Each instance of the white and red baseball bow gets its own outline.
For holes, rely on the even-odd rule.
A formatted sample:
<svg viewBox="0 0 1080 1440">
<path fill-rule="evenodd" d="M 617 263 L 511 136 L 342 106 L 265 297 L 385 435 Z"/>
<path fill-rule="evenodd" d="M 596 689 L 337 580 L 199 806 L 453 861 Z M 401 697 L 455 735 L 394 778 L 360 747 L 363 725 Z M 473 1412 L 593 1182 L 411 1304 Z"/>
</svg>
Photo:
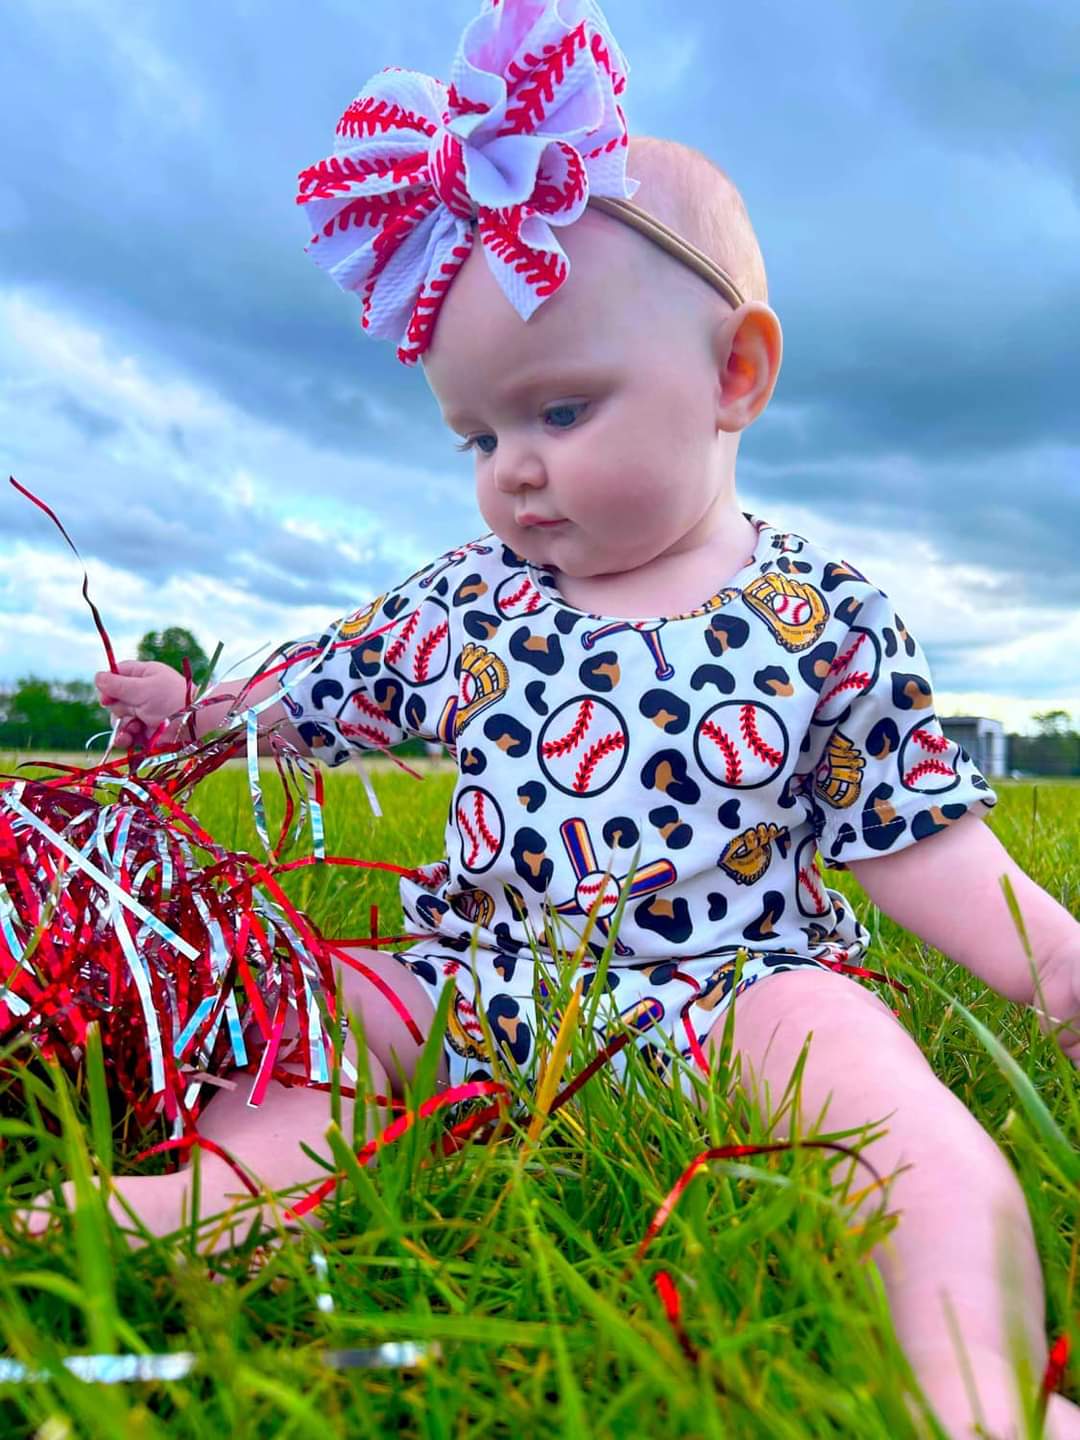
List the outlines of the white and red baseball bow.
<svg viewBox="0 0 1080 1440">
<path fill-rule="evenodd" d="M 524 320 L 565 282 L 571 266 L 552 229 L 579 220 L 591 195 L 631 199 L 639 184 L 626 178 L 627 126 L 618 98 L 625 89 L 628 67 L 595 0 L 483 0 L 481 13 L 464 29 L 448 84 L 414 71 L 388 68 L 372 77 L 344 112 L 337 126 L 333 155 L 300 172 L 297 204 L 305 205 L 316 230 L 305 251 L 344 289 L 361 294 L 363 327 L 374 337 L 399 340 L 398 359 L 413 365 L 430 344 L 440 305 L 478 235 L 488 263 L 506 296 Z"/>
</svg>

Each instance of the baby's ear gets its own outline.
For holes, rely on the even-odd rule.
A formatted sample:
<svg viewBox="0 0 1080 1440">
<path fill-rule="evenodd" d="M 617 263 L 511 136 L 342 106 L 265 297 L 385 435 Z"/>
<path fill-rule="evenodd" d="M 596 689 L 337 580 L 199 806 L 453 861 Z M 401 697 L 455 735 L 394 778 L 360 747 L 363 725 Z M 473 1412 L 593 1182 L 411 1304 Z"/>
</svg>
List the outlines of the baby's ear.
<svg viewBox="0 0 1080 1440">
<path fill-rule="evenodd" d="M 716 404 L 718 428 L 730 432 L 740 431 L 750 425 L 766 407 L 774 391 L 782 361 L 783 339 L 779 319 L 769 306 L 759 301 L 750 301 L 729 313 L 718 323 L 714 338 L 714 352 L 717 368 Z"/>
</svg>

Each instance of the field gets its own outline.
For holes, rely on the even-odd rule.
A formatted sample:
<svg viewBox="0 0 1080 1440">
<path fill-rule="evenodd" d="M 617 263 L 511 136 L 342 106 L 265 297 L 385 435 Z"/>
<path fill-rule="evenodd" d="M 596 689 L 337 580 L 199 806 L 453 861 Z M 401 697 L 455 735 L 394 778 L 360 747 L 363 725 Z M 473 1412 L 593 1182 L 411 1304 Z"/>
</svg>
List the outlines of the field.
<svg viewBox="0 0 1080 1440">
<path fill-rule="evenodd" d="M 728 1111 L 720 1076 L 699 1112 L 677 1091 L 660 1086 L 632 1059 L 624 1092 L 617 1092 L 603 1069 L 528 1139 L 528 1118 L 493 1142 L 434 1159 L 439 1116 L 421 1121 L 367 1169 L 356 1169 L 325 1209 L 325 1229 L 303 1231 L 252 1274 L 246 1252 L 207 1265 L 194 1231 L 132 1251 L 87 1184 L 77 1214 L 34 1242 L 11 1227 L 17 1203 L 70 1174 L 87 1176 L 92 1134 L 102 1141 L 101 1106 L 45 1076 L 31 1082 L 37 1110 L 0 1109 L 4 1169 L 0 1329 L 8 1356 L 49 1372 L 39 1380 L 0 1386 L 0 1434 L 12 1437 L 149 1437 L 524 1436 L 886 1437 L 903 1440 L 918 1433 L 903 1400 L 911 1378 L 893 1335 L 876 1269 L 859 1262 L 888 1228 L 887 1220 L 854 1229 L 842 1183 L 850 1169 L 825 1150 L 799 1149 L 710 1165 L 688 1188 L 670 1222 L 640 1265 L 634 1254 L 661 1200 L 704 1147 L 768 1139 L 760 1123 Z M 1078 1196 L 1060 1161 L 1072 1153 L 1078 1128 L 1077 1074 L 1025 1013 L 873 912 L 874 965 L 910 985 L 907 998 L 881 986 L 941 1076 L 1006 1150 L 1028 1197 L 1047 1278 L 1049 1334 L 1068 1332 L 1079 1355 L 1076 1294 Z M 328 851 L 412 863 L 439 858 L 452 772 L 426 772 L 422 784 L 383 767 L 373 777 L 385 816 L 374 820 L 357 774 L 327 776 Z M 1005 784 L 991 823 L 1021 865 L 1075 913 L 1080 872 L 1080 786 Z M 292 893 L 330 934 L 365 935 L 372 903 L 384 934 L 400 927 L 395 877 L 379 872 L 307 872 L 292 878 Z M 110 1386 L 83 1384 L 58 1363 L 71 1354 L 194 1352 L 199 1363 L 187 1378 Z M 222 841 L 255 847 L 245 776 L 236 770 L 210 777 L 200 798 L 199 815 Z M 429 1345 L 427 1362 L 414 1369 L 335 1369 L 324 1355 L 392 1341 Z M 682 1292 L 682 1322 L 699 1359 L 683 1352 L 652 1282 L 666 1268 Z M 111 1138 L 116 1171 L 138 1146 L 122 1125 Z M 594 1053 L 576 1040 L 567 1076 Z M 856 883 L 844 875 L 830 881 L 857 895 Z M 967 1014 L 999 1038 L 986 1042 Z M 961 1003 L 951 1006 L 923 975 Z"/>
</svg>

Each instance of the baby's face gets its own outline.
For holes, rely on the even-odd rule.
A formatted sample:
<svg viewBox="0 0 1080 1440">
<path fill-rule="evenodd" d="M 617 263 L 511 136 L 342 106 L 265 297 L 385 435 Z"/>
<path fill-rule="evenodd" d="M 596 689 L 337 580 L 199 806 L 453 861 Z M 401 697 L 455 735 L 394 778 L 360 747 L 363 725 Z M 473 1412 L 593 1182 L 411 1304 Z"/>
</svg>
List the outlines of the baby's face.
<svg viewBox="0 0 1080 1440">
<path fill-rule="evenodd" d="M 709 323 L 717 312 L 734 313 L 704 283 L 661 255 L 654 262 L 649 243 L 609 217 L 590 213 L 558 234 L 572 265 L 568 281 L 525 322 L 503 296 L 477 244 L 447 294 L 423 366 L 449 427 L 473 443 L 479 507 L 490 528 L 519 555 L 579 578 L 622 573 L 644 565 L 674 546 L 700 519 L 715 495 L 720 444 L 716 416 L 719 382 Z"/>
</svg>

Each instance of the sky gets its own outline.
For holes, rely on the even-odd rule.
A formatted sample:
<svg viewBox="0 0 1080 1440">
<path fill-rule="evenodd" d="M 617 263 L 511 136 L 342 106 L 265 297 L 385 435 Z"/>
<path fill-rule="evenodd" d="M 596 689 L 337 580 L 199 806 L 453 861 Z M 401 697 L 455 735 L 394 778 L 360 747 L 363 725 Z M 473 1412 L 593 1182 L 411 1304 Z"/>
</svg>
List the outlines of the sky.
<svg viewBox="0 0 1080 1440">
<path fill-rule="evenodd" d="M 457 454 L 419 367 L 400 366 L 390 345 L 361 335 L 358 305 L 304 255 L 309 232 L 294 201 L 296 172 L 331 152 L 336 118 L 374 72 L 393 64 L 446 78 L 460 33 L 479 0 L 307 0 L 302 6 L 273 0 L 30 0 L 6 10 L 0 71 L 0 464 L 57 510 L 79 548 L 119 655 L 130 655 L 147 629 L 187 625 L 209 653 L 221 639 L 227 664 L 319 628 L 486 527 L 473 500 L 471 456 Z M 890 595 L 931 662 L 939 714 L 978 713 L 1029 730 L 1033 713 L 1063 707 L 1080 723 L 1080 580 L 1074 558 L 1080 522 L 1080 14 L 1074 0 L 903 0 L 762 1 L 741 7 L 708 1 L 606 0 L 603 9 L 631 68 L 625 106 L 631 134 L 656 134 L 701 148 L 740 186 L 762 246 L 786 352 L 774 399 L 741 441 L 736 481 L 743 508 L 841 553 Z M 26 674 L 89 679 L 104 657 L 80 591 L 83 569 L 44 516 L 7 486 L 0 495 L 0 689 Z"/>
</svg>

